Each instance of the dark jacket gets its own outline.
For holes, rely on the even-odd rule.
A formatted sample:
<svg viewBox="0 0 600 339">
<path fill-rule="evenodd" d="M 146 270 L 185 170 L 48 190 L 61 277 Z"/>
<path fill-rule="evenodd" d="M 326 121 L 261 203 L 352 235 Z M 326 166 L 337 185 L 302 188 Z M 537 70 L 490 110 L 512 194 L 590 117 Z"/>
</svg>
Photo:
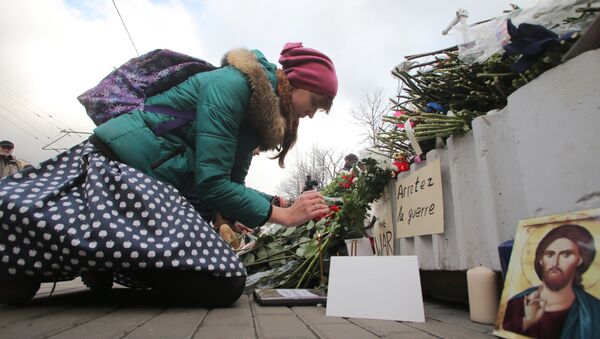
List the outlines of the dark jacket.
<svg viewBox="0 0 600 339">
<path fill-rule="evenodd" d="M 271 212 L 270 196 L 246 187 L 244 183 L 252 158 L 252 151 L 259 146 L 263 150 L 273 149 L 282 142 L 285 123 L 279 109 L 279 102 L 275 90 L 277 83 L 276 66 L 268 62 L 261 52 L 238 49 L 225 54 L 223 67 L 215 70 L 194 75 L 179 85 L 146 100 L 145 105 L 161 105 L 185 111 L 195 110 L 198 116 L 194 122 L 158 137 L 150 130 L 154 126 L 173 117 L 160 114 L 137 110 L 110 120 L 95 129 L 94 133 L 113 150 L 120 160 L 158 179 L 173 185 L 183 194 L 197 197 L 201 204 L 250 226 L 260 225 L 267 221 Z M 159 159 L 169 159 L 153 170 L 152 165 Z"/>
</svg>

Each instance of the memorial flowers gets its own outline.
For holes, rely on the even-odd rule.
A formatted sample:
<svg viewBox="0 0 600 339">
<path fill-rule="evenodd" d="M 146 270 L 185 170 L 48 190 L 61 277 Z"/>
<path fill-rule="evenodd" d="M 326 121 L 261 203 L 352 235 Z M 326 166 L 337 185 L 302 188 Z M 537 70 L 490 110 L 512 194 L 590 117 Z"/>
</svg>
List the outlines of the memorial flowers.
<svg viewBox="0 0 600 339">
<path fill-rule="evenodd" d="M 289 228 L 273 224 L 254 240 L 254 246 L 238 252 L 248 271 L 247 288 L 271 287 L 290 288 L 313 287 L 326 284 L 326 279 L 321 278 L 327 276 L 329 259 L 332 255 L 344 254 L 346 250 L 345 239 L 361 237 L 365 234 L 365 221 L 370 203 L 381 197 L 385 187 L 393 176 L 389 159 L 373 152 L 364 152 L 363 157 L 351 171 L 341 173 L 320 192 L 326 197 L 330 205 L 328 213 L 303 225 Z"/>
<path fill-rule="evenodd" d="M 526 12 L 512 13 L 506 17 L 493 19 L 491 23 L 502 22 L 507 34 L 507 41 L 498 46 L 498 52 L 478 63 L 465 62 L 461 55 L 465 47 L 461 44 L 462 50 L 457 46 L 433 52 L 409 56 L 390 72 L 401 83 L 401 89 L 396 98 L 392 99 L 392 113 L 382 119 L 390 125 L 377 136 L 378 151 L 391 155 L 402 151 L 409 158 L 419 159 L 415 154 L 425 153 L 451 135 L 459 135 L 470 131 L 472 120 L 493 110 L 505 108 L 509 95 L 546 71 L 560 64 L 563 58 L 582 34 L 582 30 L 587 27 L 598 14 L 599 8 L 591 6 L 592 2 L 573 2 L 563 19 L 556 19 L 558 23 L 548 28 L 541 25 L 528 23 L 522 19 L 535 20 L 534 16 L 520 19 L 524 22 L 516 27 L 510 18 Z M 550 15 L 551 11 L 545 11 L 541 7 L 539 15 Z M 552 32 L 559 26 L 563 34 Z M 477 31 L 477 24 L 470 27 Z M 480 45 L 475 41 L 474 46 Z"/>
</svg>

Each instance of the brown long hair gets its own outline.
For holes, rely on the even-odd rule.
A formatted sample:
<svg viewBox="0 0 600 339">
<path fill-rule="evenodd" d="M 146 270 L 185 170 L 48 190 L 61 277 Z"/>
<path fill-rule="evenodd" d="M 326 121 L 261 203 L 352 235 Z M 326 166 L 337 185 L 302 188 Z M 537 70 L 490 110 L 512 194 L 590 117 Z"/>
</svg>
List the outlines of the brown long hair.
<svg viewBox="0 0 600 339">
<path fill-rule="evenodd" d="M 279 167 L 284 168 L 285 166 L 284 161 L 286 156 L 289 151 L 296 143 L 299 123 L 299 120 L 296 116 L 293 111 L 291 96 L 291 92 L 292 88 L 291 85 L 282 69 L 277 69 L 277 76 L 278 80 L 277 89 L 277 95 L 279 99 L 279 103 L 281 115 L 284 117 L 285 125 L 284 137 L 281 145 L 276 148 L 279 153 L 270 159 L 278 159 Z"/>
</svg>

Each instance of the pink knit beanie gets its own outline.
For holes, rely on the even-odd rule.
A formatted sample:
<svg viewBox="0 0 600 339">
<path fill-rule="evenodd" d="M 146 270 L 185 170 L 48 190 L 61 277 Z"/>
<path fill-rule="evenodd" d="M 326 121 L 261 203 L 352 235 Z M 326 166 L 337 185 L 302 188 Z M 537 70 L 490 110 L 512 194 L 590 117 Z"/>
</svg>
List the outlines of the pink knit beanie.
<svg viewBox="0 0 600 339">
<path fill-rule="evenodd" d="M 288 79 L 293 87 L 299 88 L 322 94 L 328 95 L 333 98 L 337 95 L 338 83 L 334 65 L 330 58 L 318 51 L 310 48 L 304 48 L 301 42 L 295 43 L 287 43 L 282 50 L 279 61 Z"/>
</svg>

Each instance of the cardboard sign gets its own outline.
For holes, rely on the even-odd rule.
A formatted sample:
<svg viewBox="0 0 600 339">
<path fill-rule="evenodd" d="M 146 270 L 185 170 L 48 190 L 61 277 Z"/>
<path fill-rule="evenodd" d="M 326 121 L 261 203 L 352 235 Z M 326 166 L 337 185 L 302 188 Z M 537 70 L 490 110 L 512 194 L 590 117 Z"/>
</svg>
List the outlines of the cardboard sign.
<svg viewBox="0 0 600 339">
<path fill-rule="evenodd" d="M 398 238 L 415 236 L 428 234 L 441 233 L 444 231 L 443 216 L 443 203 L 440 159 L 437 159 L 405 178 L 398 180 L 396 188 L 397 207 L 396 222 L 396 237 Z"/>
<path fill-rule="evenodd" d="M 550 337 L 571 338 L 600 338 L 600 259 L 598 253 L 600 249 L 600 209 L 588 210 L 527 219 L 519 222 L 495 325 L 494 335 L 506 338 L 525 337 L 546 338 Z"/>
<path fill-rule="evenodd" d="M 423 322 L 425 321 L 418 266 L 417 256 L 362 256 L 349 257 L 333 256 L 331 260 L 329 283 L 327 301 L 326 316 L 349 317 L 403 321 Z M 369 288 L 375 282 L 377 288 Z"/>
<path fill-rule="evenodd" d="M 348 239 L 345 240 L 349 256 L 373 256 L 373 251 L 371 245 L 370 239 L 365 237 L 364 238 Z"/>
<path fill-rule="evenodd" d="M 375 247 L 376 255 L 383 256 L 394 255 L 394 245 L 393 226 L 392 199 L 388 186 L 384 191 L 382 198 L 371 205 L 372 213 L 377 219 L 373 229 L 373 235 L 375 242 Z"/>
</svg>

